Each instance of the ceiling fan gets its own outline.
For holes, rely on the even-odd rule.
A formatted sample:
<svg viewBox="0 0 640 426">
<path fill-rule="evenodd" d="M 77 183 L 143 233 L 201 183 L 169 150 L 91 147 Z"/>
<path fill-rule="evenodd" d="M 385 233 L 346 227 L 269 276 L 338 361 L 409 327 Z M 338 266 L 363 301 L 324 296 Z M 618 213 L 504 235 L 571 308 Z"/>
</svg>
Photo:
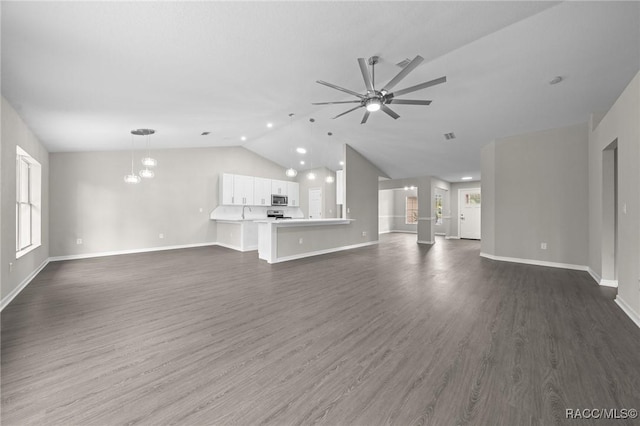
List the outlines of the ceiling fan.
<svg viewBox="0 0 640 426">
<path fill-rule="evenodd" d="M 360 94 L 354 91 L 320 80 L 317 83 L 327 86 L 358 97 L 358 100 L 311 103 L 315 105 L 358 103 L 359 105 L 332 118 L 335 119 L 363 107 L 367 108 L 361 123 L 362 125 L 368 120 L 370 113 L 381 109 L 387 114 L 395 119 L 401 117 L 386 105 L 391 104 L 422 105 L 428 105 L 432 102 L 429 100 L 419 100 L 397 99 L 396 96 L 417 91 L 432 86 L 446 82 L 446 76 L 393 92 L 389 91 L 394 87 L 425 59 L 418 55 L 414 59 L 409 62 L 405 67 L 380 90 L 375 89 L 375 66 L 378 62 L 379 56 L 372 56 L 368 61 L 364 58 L 357 58 L 367 91 L 366 94 Z M 371 75 L 367 67 L 367 61 L 371 68 Z"/>
</svg>

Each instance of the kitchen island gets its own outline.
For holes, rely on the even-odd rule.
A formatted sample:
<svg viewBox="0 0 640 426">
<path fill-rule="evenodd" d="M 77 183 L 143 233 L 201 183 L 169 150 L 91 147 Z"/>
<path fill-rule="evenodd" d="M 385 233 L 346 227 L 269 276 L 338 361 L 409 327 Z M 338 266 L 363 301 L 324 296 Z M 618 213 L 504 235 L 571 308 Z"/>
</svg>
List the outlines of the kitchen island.
<svg viewBox="0 0 640 426">
<path fill-rule="evenodd" d="M 349 227 L 354 221 L 353 219 L 341 219 L 300 219 L 278 220 L 258 220 L 258 252 L 259 258 L 270 263 L 275 263 L 312 256 L 368 245 L 371 243 L 355 244 L 348 244 L 345 238 L 346 232 L 345 227 Z"/>
</svg>

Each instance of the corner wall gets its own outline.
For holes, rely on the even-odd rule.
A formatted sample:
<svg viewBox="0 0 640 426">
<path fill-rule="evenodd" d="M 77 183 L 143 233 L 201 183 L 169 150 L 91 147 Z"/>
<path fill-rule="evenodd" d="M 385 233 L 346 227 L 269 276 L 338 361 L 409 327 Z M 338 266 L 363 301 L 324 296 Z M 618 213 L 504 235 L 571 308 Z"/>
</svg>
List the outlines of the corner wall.
<svg viewBox="0 0 640 426">
<path fill-rule="evenodd" d="M 482 156 L 483 198 L 482 224 L 483 228 L 482 251 L 484 255 L 585 269 L 588 261 L 588 148 L 587 123 L 500 139 L 484 148 Z M 546 251 L 540 247 L 543 241 L 548 245 Z"/>
<path fill-rule="evenodd" d="M 595 275 L 602 278 L 603 210 L 612 207 L 603 204 L 603 149 L 617 139 L 618 159 L 618 243 L 617 268 L 618 293 L 616 301 L 640 326 L 640 119 L 640 73 L 638 73 L 609 110 L 589 134 L 589 246 L 588 265 Z M 596 123 L 599 117 L 593 116 L 591 122 Z"/>
<path fill-rule="evenodd" d="M 49 255 L 49 154 L 10 104 L 2 96 L 1 113 L 2 128 L 1 133 L 1 198 L 0 221 L 1 228 L 0 237 L 1 241 L 0 256 L 0 291 L 3 307 L 13 298 L 48 261 Z M 42 165 L 41 231 L 41 246 L 17 259 L 15 247 L 16 223 L 16 146 L 19 146 Z M 13 270 L 10 271 L 9 263 L 13 263 Z"/>
</svg>

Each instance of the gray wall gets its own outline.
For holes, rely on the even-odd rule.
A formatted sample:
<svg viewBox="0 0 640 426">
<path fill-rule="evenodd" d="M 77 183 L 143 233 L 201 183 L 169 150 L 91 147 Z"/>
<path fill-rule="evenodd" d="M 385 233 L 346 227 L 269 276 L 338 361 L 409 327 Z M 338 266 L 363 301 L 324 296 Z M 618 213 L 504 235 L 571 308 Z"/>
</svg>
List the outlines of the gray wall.
<svg viewBox="0 0 640 426">
<path fill-rule="evenodd" d="M 481 151 L 481 173 L 482 177 L 481 190 L 481 252 L 489 254 L 495 254 L 495 237 L 496 231 L 495 227 L 496 205 L 495 182 L 495 153 L 496 145 L 495 141 L 483 147 Z M 459 230 L 455 235 L 459 235 Z"/>
<path fill-rule="evenodd" d="M 603 204 L 604 195 L 602 190 L 603 178 L 603 149 L 617 138 L 618 154 L 618 254 L 617 258 L 618 268 L 618 297 L 640 317 L 640 125 L 638 121 L 640 114 L 640 72 L 633 79 L 609 111 L 589 135 L 589 203 L 588 207 L 589 217 L 589 246 L 588 265 L 595 274 L 608 280 L 614 277 L 602 276 L 603 251 L 602 246 L 605 235 L 603 228 L 603 210 L 614 208 Z M 600 117 L 593 117 L 592 124 L 596 121 Z"/>
<path fill-rule="evenodd" d="M 308 193 L 310 188 L 318 188 L 322 189 L 322 218 L 337 218 L 336 189 L 336 173 L 324 167 L 321 167 L 310 170 L 306 170 L 298 173 L 297 178 L 300 190 L 300 207 L 306 219 L 309 215 L 309 195 Z M 310 180 L 306 177 L 309 172 L 313 172 L 316 176 L 316 180 Z M 330 175 L 333 179 L 333 183 L 327 183 L 325 179 Z"/>
<path fill-rule="evenodd" d="M 1 183 L 0 236 L 1 243 L 0 252 L 0 292 L 3 299 L 16 289 L 46 262 L 49 257 L 49 157 L 47 151 L 23 121 L 12 106 L 2 96 L 1 115 L 2 128 L 1 133 Z M 41 246 L 17 259 L 15 255 L 16 215 L 16 145 L 18 145 L 42 165 L 42 190 L 41 207 L 42 233 Z M 9 263 L 14 263 L 13 271 L 9 271 Z"/>
<path fill-rule="evenodd" d="M 418 208 L 417 241 L 421 243 L 431 244 L 435 242 L 434 213 L 435 204 L 432 195 L 436 186 L 448 186 L 449 183 L 427 176 L 422 177 L 384 180 L 380 181 L 378 186 L 380 190 L 399 188 L 403 188 L 406 186 L 417 186 Z"/>
<path fill-rule="evenodd" d="M 390 189 L 380 190 L 379 193 L 378 216 L 379 216 L 379 233 L 385 233 L 389 232 L 394 228 L 392 228 L 394 212 L 394 191 L 396 190 Z"/>
<path fill-rule="evenodd" d="M 405 189 L 388 189 L 379 191 L 380 198 L 378 211 L 379 217 L 379 232 L 400 232 L 417 233 L 417 224 L 406 224 L 406 198 L 410 196 L 417 196 L 417 191 L 414 189 L 403 190 Z"/>
<path fill-rule="evenodd" d="M 282 167 L 241 147 L 205 148 L 157 150 L 151 152 L 158 161 L 155 178 L 133 185 L 124 183 L 123 177 L 130 169 L 130 151 L 69 153 L 54 153 L 50 154 L 51 170 L 51 224 L 51 256 L 65 256 L 179 245 L 200 244 L 216 241 L 216 225 L 209 218 L 210 212 L 218 205 L 219 177 L 222 172 L 286 180 Z M 136 151 L 135 156 L 138 165 L 142 152 Z M 83 245 L 76 244 L 77 239 L 83 239 Z M 161 232 L 165 238 L 158 238 Z"/>
<path fill-rule="evenodd" d="M 588 260 L 588 137 L 586 123 L 506 138 L 496 141 L 493 171 L 489 169 L 490 163 L 483 155 L 482 178 L 494 175 L 495 190 L 493 195 L 495 228 L 494 238 L 495 246 L 492 255 L 585 266 Z M 541 250 L 540 243 L 547 242 L 547 250 Z M 483 217 L 488 214 L 483 205 Z M 488 230 L 483 229 L 483 240 Z M 488 248 L 483 245 L 483 251 Z"/>
<path fill-rule="evenodd" d="M 450 190 L 450 220 L 449 235 L 452 237 L 459 237 L 459 231 L 458 227 L 459 223 L 458 219 L 459 217 L 459 201 L 458 192 L 460 189 L 475 188 L 481 188 L 481 181 L 471 181 L 469 182 L 463 182 L 451 183 Z M 482 189 L 481 208 L 481 216 L 485 208 L 484 199 L 485 195 Z M 484 230 L 483 231 L 482 239 L 484 240 Z M 484 223 L 480 225 L 484 229 Z"/>
</svg>

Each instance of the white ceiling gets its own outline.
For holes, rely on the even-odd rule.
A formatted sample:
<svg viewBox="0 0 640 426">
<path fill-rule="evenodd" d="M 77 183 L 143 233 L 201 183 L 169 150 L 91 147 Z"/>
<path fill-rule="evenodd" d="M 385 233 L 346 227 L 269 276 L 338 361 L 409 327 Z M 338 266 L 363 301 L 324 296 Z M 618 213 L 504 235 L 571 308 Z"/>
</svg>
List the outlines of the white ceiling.
<svg viewBox="0 0 640 426">
<path fill-rule="evenodd" d="M 321 166 L 337 169 L 343 143 L 349 143 L 392 178 L 432 175 L 455 182 L 465 175 L 480 178 L 480 148 L 495 138 L 587 121 L 590 112 L 606 111 L 640 68 L 640 2 L 634 2 L 300 2 L 2 2 L 2 93 L 50 151 L 128 150 L 131 129 L 146 127 L 158 130 L 151 140 L 154 148 L 169 148 L 241 145 L 288 168 L 303 157 L 293 151 L 298 145 L 307 147 L 305 168 Z M 362 109 L 332 121 L 332 117 L 348 109 L 349 105 L 311 106 L 312 102 L 353 99 L 348 95 L 315 83 L 319 79 L 363 93 L 365 87 L 355 58 L 379 55 L 381 60 L 375 71 L 379 86 L 401 70 L 393 64 L 420 54 L 426 60 L 395 88 L 399 89 L 446 75 L 448 82 L 400 98 L 433 100 L 431 106 L 391 105 L 401 117 L 396 121 L 381 112 L 372 114 L 367 124 L 361 125 Z M 549 81 L 557 75 L 565 77 L 562 83 L 551 87 Z M 455 131 L 457 139 L 447 142 L 442 134 Z"/>
</svg>

